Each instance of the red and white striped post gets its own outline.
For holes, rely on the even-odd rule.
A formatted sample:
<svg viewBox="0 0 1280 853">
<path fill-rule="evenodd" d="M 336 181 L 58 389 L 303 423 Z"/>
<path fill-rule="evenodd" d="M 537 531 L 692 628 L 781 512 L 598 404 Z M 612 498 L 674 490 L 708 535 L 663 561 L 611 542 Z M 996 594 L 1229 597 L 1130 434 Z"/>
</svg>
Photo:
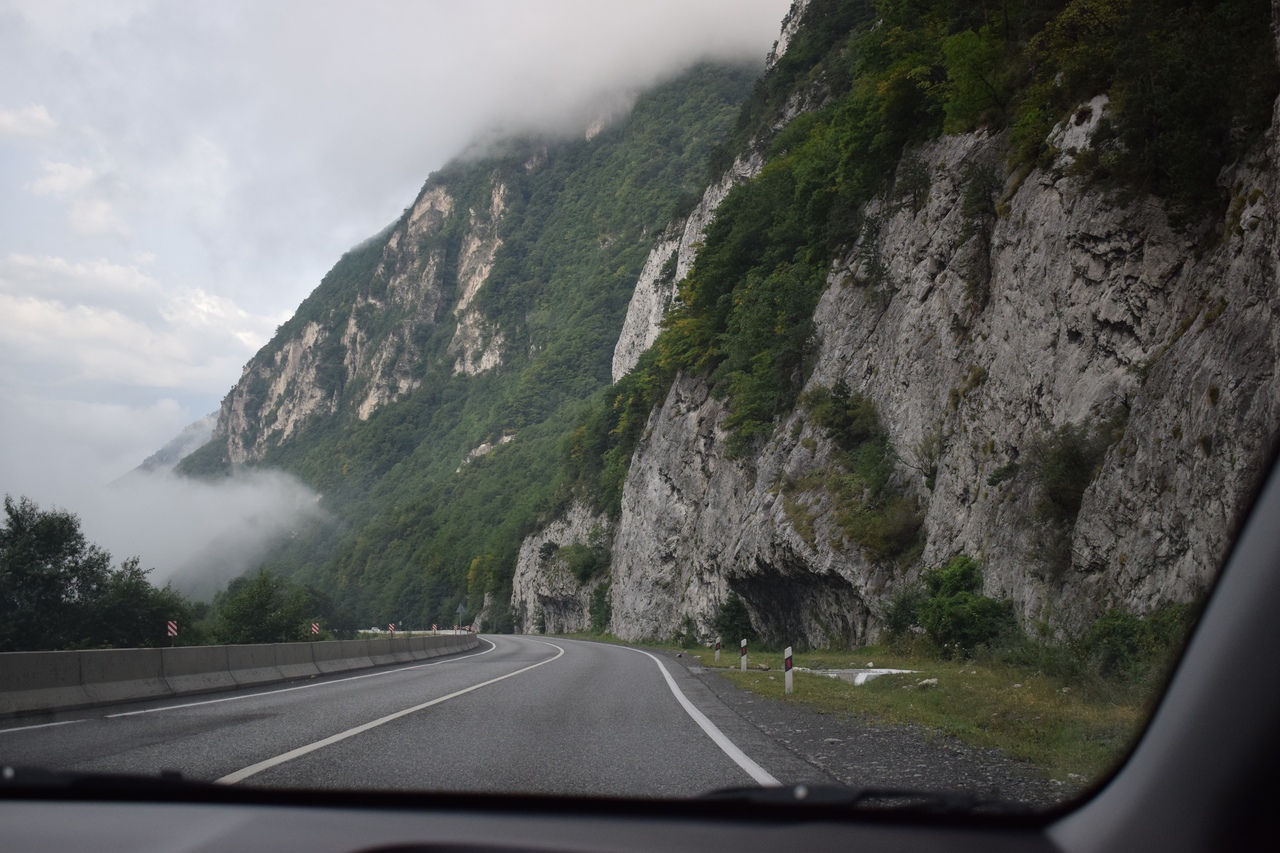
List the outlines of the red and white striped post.
<svg viewBox="0 0 1280 853">
<path fill-rule="evenodd" d="M 740 644 L 741 649 L 740 652 L 740 665 L 741 671 L 745 672 L 747 669 L 747 640 L 743 638 Z"/>
<path fill-rule="evenodd" d="M 395 628 L 395 624 L 393 623 L 389 623 L 388 626 L 388 631 L 392 634 L 394 635 L 396 629 Z"/>
<path fill-rule="evenodd" d="M 437 623 L 432 623 L 431 629 L 434 636 L 438 631 L 438 627 Z"/>
<path fill-rule="evenodd" d="M 715 640 L 714 649 L 714 660 L 717 665 L 720 661 L 721 643 L 721 639 L 718 635 Z"/>
<path fill-rule="evenodd" d="M 313 622 L 311 625 L 311 635 L 318 635 L 320 632 L 320 627 L 318 623 Z"/>
<path fill-rule="evenodd" d="M 792 647 L 786 647 L 784 654 L 784 674 L 785 694 L 791 694 L 793 690 L 793 651 Z"/>
</svg>

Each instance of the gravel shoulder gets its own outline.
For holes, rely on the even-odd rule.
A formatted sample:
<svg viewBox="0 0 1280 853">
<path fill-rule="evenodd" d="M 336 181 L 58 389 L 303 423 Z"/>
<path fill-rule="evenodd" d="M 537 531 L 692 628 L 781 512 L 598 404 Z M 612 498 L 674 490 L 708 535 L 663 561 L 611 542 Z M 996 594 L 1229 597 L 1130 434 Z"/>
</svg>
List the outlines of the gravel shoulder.
<svg viewBox="0 0 1280 853">
<path fill-rule="evenodd" d="M 755 727 L 817 772 L 806 774 L 812 781 L 819 774 L 846 785 L 956 791 L 1043 807 L 1069 800 L 1079 792 L 1078 781 L 1046 779 L 1032 764 L 1012 758 L 1000 750 L 971 747 L 954 737 L 923 726 L 878 724 L 855 714 L 825 714 L 799 702 L 784 702 L 741 689 L 716 672 L 674 652 L 654 650 L 676 665 L 681 666 L 747 724 Z M 761 673 L 761 678 L 782 676 L 777 673 Z"/>
</svg>

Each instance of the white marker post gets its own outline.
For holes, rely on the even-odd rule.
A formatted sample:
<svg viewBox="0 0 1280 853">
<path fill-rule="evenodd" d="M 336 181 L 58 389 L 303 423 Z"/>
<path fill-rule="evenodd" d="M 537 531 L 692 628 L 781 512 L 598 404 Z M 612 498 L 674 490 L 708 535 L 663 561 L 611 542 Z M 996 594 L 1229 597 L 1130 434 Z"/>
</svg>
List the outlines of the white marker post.
<svg viewBox="0 0 1280 853">
<path fill-rule="evenodd" d="M 791 694 L 793 691 L 793 652 L 792 647 L 786 647 L 784 654 L 784 674 L 785 694 Z"/>
<path fill-rule="evenodd" d="M 714 660 L 717 666 L 720 660 L 721 642 L 721 638 L 717 636 L 714 646 Z"/>
<path fill-rule="evenodd" d="M 747 641 L 744 637 L 741 641 L 740 662 L 741 671 L 745 672 L 747 669 Z"/>
</svg>

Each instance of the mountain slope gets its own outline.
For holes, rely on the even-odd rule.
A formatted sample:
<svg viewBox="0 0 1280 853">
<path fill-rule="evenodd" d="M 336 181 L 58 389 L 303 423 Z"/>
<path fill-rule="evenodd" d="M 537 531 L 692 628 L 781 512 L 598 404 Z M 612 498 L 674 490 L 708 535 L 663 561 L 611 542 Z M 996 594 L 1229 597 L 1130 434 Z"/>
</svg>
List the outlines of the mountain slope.
<svg viewBox="0 0 1280 853">
<path fill-rule="evenodd" d="M 519 539 L 550 508 L 562 440 L 583 400 L 609 383 L 611 355 L 630 294 L 655 234 L 701 190 L 710 152 L 728 133 L 757 69 L 702 66 L 639 97 L 633 109 L 612 126 L 579 141 L 510 140 L 454 162 L 429 179 L 413 205 L 385 232 L 347 253 L 255 358 L 223 402 L 213 440 L 182 463 L 183 473 L 209 476 L 237 465 L 281 466 L 319 490 L 335 521 L 289 542 L 272 559 L 273 567 L 343 597 L 360 621 L 452 622 L 464 596 L 473 615 L 487 594 L 504 610 Z"/>
</svg>

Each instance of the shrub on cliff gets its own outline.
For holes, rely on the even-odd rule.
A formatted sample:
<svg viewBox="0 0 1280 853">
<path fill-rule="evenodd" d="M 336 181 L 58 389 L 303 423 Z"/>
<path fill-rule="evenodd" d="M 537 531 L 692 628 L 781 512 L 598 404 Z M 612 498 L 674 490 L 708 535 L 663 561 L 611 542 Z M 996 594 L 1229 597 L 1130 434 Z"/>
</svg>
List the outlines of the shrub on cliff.
<svg viewBox="0 0 1280 853">
<path fill-rule="evenodd" d="M 965 555 L 956 555 L 946 565 L 926 572 L 922 579 L 929 597 L 919 607 L 918 618 L 930 639 L 949 657 L 957 653 L 967 658 L 979 646 L 996 644 L 1015 630 L 1017 625 L 1011 602 L 981 595 L 982 582 L 981 567 L 977 561 Z"/>
</svg>

